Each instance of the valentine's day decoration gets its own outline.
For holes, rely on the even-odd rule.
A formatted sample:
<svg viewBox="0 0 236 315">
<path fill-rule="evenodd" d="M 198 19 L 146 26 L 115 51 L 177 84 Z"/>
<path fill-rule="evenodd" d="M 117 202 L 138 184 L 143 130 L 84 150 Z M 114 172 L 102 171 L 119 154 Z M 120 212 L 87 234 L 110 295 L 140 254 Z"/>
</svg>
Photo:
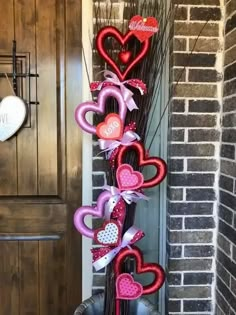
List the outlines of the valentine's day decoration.
<svg viewBox="0 0 236 315">
<path fill-rule="evenodd" d="M 119 299 L 125 299 L 130 300 L 139 298 L 143 293 L 143 288 L 141 284 L 137 282 L 135 282 L 133 278 L 130 274 L 126 273 L 125 273 L 118 276 L 116 282 L 116 298 Z"/>
<path fill-rule="evenodd" d="M 129 63 L 125 71 L 121 71 L 120 67 L 116 63 L 108 53 L 105 47 L 105 41 L 110 37 L 114 38 L 124 47 L 134 36 L 133 31 L 128 31 L 124 36 L 117 28 L 110 26 L 108 26 L 101 29 L 98 33 L 96 43 L 97 49 L 99 53 L 102 57 L 113 69 L 116 73 L 120 80 L 124 81 L 132 69 L 144 58 L 148 51 L 150 43 L 148 39 L 144 40 L 142 44 L 141 48 L 138 54 L 134 57 L 132 61 L 130 61 L 131 57 L 131 53 L 129 51 L 127 59 L 127 51 L 124 57 L 124 50 L 120 55 L 122 62 L 126 64 Z"/>
<path fill-rule="evenodd" d="M 152 36 L 158 31 L 158 24 L 157 20 L 153 17 L 144 18 L 138 15 L 136 16 L 135 16 L 131 19 L 129 24 L 129 28 L 138 39 L 142 42 L 146 40 Z"/>
<path fill-rule="evenodd" d="M 91 249 L 94 270 L 98 271 L 106 267 L 108 274 L 114 273 L 111 278 L 114 283 L 112 295 L 116 297 L 115 306 L 110 312 L 106 309 L 106 314 L 124 315 L 122 310 L 123 300 L 127 301 L 137 299 L 144 295 L 152 294 L 160 289 L 165 280 L 165 273 L 161 266 L 155 263 L 145 263 L 142 252 L 134 244 L 144 237 L 144 231 L 133 225 L 134 217 L 134 211 L 132 220 L 127 220 L 131 208 L 141 200 L 150 200 L 145 195 L 143 190 L 160 184 L 165 178 L 167 171 L 166 163 L 160 157 L 150 157 L 145 148 L 143 130 L 141 137 L 136 131 L 136 124 L 141 122 L 135 119 L 135 113 L 141 111 L 146 120 L 146 107 L 141 108 L 136 100 L 136 94 L 146 98 L 148 87 L 142 79 L 130 77 L 132 72 L 148 53 L 151 38 L 158 30 L 158 21 L 153 17 L 142 17 L 136 14 L 130 21 L 128 31 L 124 34 L 112 26 L 105 26 L 98 33 L 96 39 L 96 45 L 98 52 L 107 64 L 114 72 L 107 69 L 100 71 L 104 76 L 104 81 L 95 81 L 90 84 L 91 91 L 96 93 L 97 100 L 84 102 L 76 107 L 75 114 L 76 123 L 85 131 L 96 136 L 101 151 L 109 161 L 111 166 L 110 173 L 112 180 L 107 179 L 106 184 L 98 197 L 96 206 L 83 206 L 76 210 L 74 217 L 74 224 L 77 230 L 86 237 L 92 238 L 95 243 L 101 246 Z M 144 286 L 135 280 L 135 276 L 131 276 L 130 272 L 138 274 L 152 273 L 155 277 L 150 283 Z M 104 220 L 99 228 L 93 229 L 86 225 L 85 218 L 88 214 Z M 88 121 L 86 115 L 89 111 L 103 116 L 100 123 L 95 126 Z M 144 178 L 141 170 L 148 166 L 155 167 L 155 174 L 150 178 Z M 126 270 L 125 266 L 131 258 L 135 260 L 136 270 Z M 112 39 L 116 46 L 116 58 L 107 47 Z M 132 43 L 138 43 L 135 50 L 129 48 Z M 132 155 L 132 159 L 126 158 Z M 145 217 L 149 213 L 143 213 Z"/>
<path fill-rule="evenodd" d="M 5 141 L 10 138 L 20 129 L 24 122 L 26 118 L 27 113 L 26 106 L 23 100 L 20 98 L 16 96 L 8 96 L 4 98 L 3 98 L 0 104 L 0 141 Z"/>
</svg>

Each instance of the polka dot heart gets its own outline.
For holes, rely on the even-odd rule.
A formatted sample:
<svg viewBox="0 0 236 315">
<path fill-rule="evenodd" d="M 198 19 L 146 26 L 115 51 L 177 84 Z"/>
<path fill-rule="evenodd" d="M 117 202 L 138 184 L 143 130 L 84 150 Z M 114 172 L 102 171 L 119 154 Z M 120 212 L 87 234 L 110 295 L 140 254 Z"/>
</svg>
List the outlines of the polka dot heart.
<svg viewBox="0 0 236 315">
<path fill-rule="evenodd" d="M 142 186 L 142 185 L 144 181 L 143 175 L 139 172 L 138 171 L 134 171 L 132 167 L 128 164 L 124 164 L 120 166 L 119 166 L 117 170 L 116 175 L 117 180 L 119 189 L 122 190 L 133 190 L 137 189 Z"/>
<path fill-rule="evenodd" d="M 141 284 L 137 282 L 135 282 L 131 275 L 127 273 L 125 273 L 118 276 L 116 282 L 116 295 L 117 299 L 132 300 L 139 298 L 142 294 L 143 292 L 143 288 Z"/>
<path fill-rule="evenodd" d="M 120 227 L 118 223 L 114 221 L 108 221 L 104 223 L 102 228 L 95 231 L 94 237 L 95 241 L 99 244 L 106 245 L 114 246 L 118 246 L 120 242 L 121 235 L 121 231 Z"/>
</svg>

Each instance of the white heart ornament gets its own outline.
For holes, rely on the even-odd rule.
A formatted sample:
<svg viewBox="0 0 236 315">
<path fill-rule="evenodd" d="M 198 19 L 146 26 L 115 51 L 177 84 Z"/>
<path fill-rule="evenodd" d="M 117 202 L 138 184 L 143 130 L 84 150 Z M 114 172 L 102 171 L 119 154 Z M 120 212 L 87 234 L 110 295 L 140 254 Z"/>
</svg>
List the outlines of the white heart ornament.
<svg viewBox="0 0 236 315">
<path fill-rule="evenodd" d="M 5 141 L 11 137 L 20 129 L 24 122 L 26 117 L 27 112 L 25 103 L 22 99 L 16 96 L 8 96 L 4 98 L 3 98 L 0 104 L 0 141 Z"/>
<path fill-rule="evenodd" d="M 107 224 L 106 222 L 102 229 L 98 229 L 95 233 L 95 238 L 99 244 L 108 245 L 116 245 L 119 241 L 120 233 L 119 228 L 117 224 L 112 222 L 108 222 Z"/>
</svg>

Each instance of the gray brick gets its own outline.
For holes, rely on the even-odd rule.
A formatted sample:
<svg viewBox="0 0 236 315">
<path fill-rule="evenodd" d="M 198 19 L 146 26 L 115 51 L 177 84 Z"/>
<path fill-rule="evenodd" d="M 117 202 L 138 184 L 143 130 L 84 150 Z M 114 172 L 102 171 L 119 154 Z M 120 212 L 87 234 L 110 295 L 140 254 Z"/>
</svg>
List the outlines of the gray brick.
<svg viewBox="0 0 236 315">
<path fill-rule="evenodd" d="M 187 166 L 187 170 L 190 171 L 200 171 L 204 172 L 209 171 L 209 172 L 211 171 L 213 172 L 217 170 L 217 164 L 216 160 L 212 159 L 188 159 Z"/>
<path fill-rule="evenodd" d="M 216 98 L 217 96 L 217 86 L 209 83 L 210 84 L 206 84 L 194 83 L 196 84 L 188 83 L 182 83 L 180 84 L 174 84 L 173 87 L 172 94 L 173 92 L 176 97 L 182 97 L 196 98 L 204 96 L 205 97 L 212 98 Z"/>
<path fill-rule="evenodd" d="M 184 129 L 171 129 L 169 132 L 168 137 L 169 141 L 178 142 L 184 142 Z"/>
<path fill-rule="evenodd" d="M 231 192 L 233 192 L 233 190 L 234 182 L 232 178 L 222 175 L 220 175 L 219 186 L 225 190 L 227 190 Z"/>
<path fill-rule="evenodd" d="M 186 216 L 185 221 L 185 229 L 211 229 L 215 228 L 215 223 L 214 218 L 210 217 L 193 217 L 187 218 Z"/>
<path fill-rule="evenodd" d="M 236 130 L 234 129 L 230 129 L 232 130 L 223 130 L 222 137 L 222 141 L 224 142 L 235 143 L 236 141 Z"/>
<path fill-rule="evenodd" d="M 170 230 L 181 230 L 183 225 L 183 219 L 181 218 L 169 217 L 168 221 L 168 225 Z"/>
<path fill-rule="evenodd" d="M 230 305 L 236 312 L 236 301 L 235 297 L 232 293 L 231 291 L 218 276 L 216 280 L 217 284 L 217 287 L 218 289 Z"/>
<path fill-rule="evenodd" d="M 223 126 L 226 127 L 235 127 L 236 125 L 236 114 L 233 114 L 232 113 L 225 115 L 223 118 Z M 236 92 L 236 89 L 235 90 Z"/>
<path fill-rule="evenodd" d="M 92 177 L 93 187 L 102 187 L 106 184 L 105 183 L 104 175 L 93 175 Z"/>
<path fill-rule="evenodd" d="M 183 276 L 179 273 L 169 273 L 168 275 L 167 273 L 167 277 L 168 281 L 167 279 L 169 285 L 180 285 L 181 283 L 181 276 Z"/>
<path fill-rule="evenodd" d="M 195 271 L 210 270 L 212 266 L 212 259 L 173 259 L 169 261 L 169 269 L 172 271 Z"/>
<path fill-rule="evenodd" d="M 197 43 L 195 38 L 193 39 L 189 38 L 189 48 L 191 52 L 194 48 L 194 52 L 216 52 L 220 49 L 221 45 L 221 44 L 218 38 L 213 39 L 212 37 L 210 41 L 208 38 L 198 38 Z"/>
<path fill-rule="evenodd" d="M 187 285 L 194 285 L 212 284 L 214 274 L 212 273 L 184 273 L 184 284 Z"/>
<path fill-rule="evenodd" d="M 193 157 L 195 156 L 199 157 L 208 156 L 213 156 L 215 152 L 215 147 L 213 144 L 209 143 L 207 144 L 197 144 L 199 145 L 191 144 L 171 144 L 169 150 L 169 152 L 170 156 L 174 156 L 176 157 L 181 156 L 179 157 L 185 156 L 189 156 Z"/>
<path fill-rule="evenodd" d="M 184 112 L 185 110 L 185 100 L 174 99 L 172 102 L 171 107 L 171 112 Z"/>
<path fill-rule="evenodd" d="M 236 196 L 234 196 L 222 191 L 220 191 L 220 202 L 224 205 L 230 208 L 235 211 L 236 209 Z"/>
<path fill-rule="evenodd" d="M 222 264 L 217 261 L 216 264 L 216 268 L 217 274 L 220 278 L 224 280 L 224 281 L 229 287 L 230 283 L 230 278 L 231 278 L 229 273 L 228 272 L 224 267 Z"/>
<path fill-rule="evenodd" d="M 187 257 L 210 257 L 214 256 L 214 246 L 206 245 L 195 246 L 191 245 L 192 246 L 185 246 L 184 249 L 184 256 Z"/>
<path fill-rule="evenodd" d="M 236 63 L 234 63 L 230 65 L 225 69 L 224 74 L 224 81 L 227 81 L 232 79 L 235 78 L 236 64 Z M 234 61 L 235 61 L 235 59 L 231 60 Z M 235 52 L 234 53 L 235 55 Z"/>
<path fill-rule="evenodd" d="M 187 189 L 186 192 L 186 200 L 191 201 L 198 201 L 198 200 L 202 201 L 206 200 L 207 201 L 214 201 L 216 198 L 214 189 L 209 189 L 211 188 L 205 189 L 201 189 L 197 188 L 199 189 Z"/>
<path fill-rule="evenodd" d="M 104 286 L 105 284 L 105 276 L 103 275 L 93 275 L 93 286 Z"/>
<path fill-rule="evenodd" d="M 100 159 L 95 159 L 97 160 L 93 160 L 93 171 L 104 171 L 106 170 L 108 166 L 108 162 L 106 160 Z"/>
<path fill-rule="evenodd" d="M 236 13 L 229 19 L 228 19 L 226 24 L 225 29 L 226 34 L 230 32 L 235 28 L 236 28 Z"/>
<path fill-rule="evenodd" d="M 175 5 L 176 4 L 191 5 L 210 5 L 219 6 L 220 3 L 219 0 L 197 0 L 197 3 L 196 0 L 174 0 Z"/>
<path fill-rule="evenodd" d="M 171 232 L 170 235 L 170 242 L 173 244 L 177 244 L 200 243 L 212 243 L 213 233 L 209 231 L 196 231 L 192 232 L 188 231 L 177 231 L 175 232 Z"/>
<path fill-rule="evenodd" d="M 222 74 L 218 73 L 216 70 L 204 69 L 189 69 L 189 73 L 188 80 L 190 82 L 214 82 L 214 83 L 221 80 L 222 78 Z"/>
<path fill-rule="evenodd" d="M 220 205 L 219 208 L 219 214 L 218 214 L 220 218 L 221 218 L 225 221 L 231 225 L 232 225 L 233 221 L 233 212 L 228 209 L 222 205 Z"/>
<path fill-rule="evenodd" d="M 236 245 L 236 230 L 232 228 L 232 227 L 221 220 L 219 220 L 219 233 L 223 234 L 226 237 L 233 243 Z"/>
<path fill-rule="evenodd" d="M 216 293 L 216 297 L 217 301 L 220 306 L 220 312 L 218 308 L 216 315 L 222 315 L 229 314 L 230 306 L 225 300 L 219 292 L 217 289 Z"/>
<path fill-rule="evenodd" d="M 226 145 L 222 144 L 221 149 L 221 156 L 226 158 L 234 160 L 235 158 L 235 146 L 231 145 Z"/>
<path fill-rule="evenodd" d="M 182 254 L 182 246 L 170 246 L 170 257 L 173 258 L 180 258 Z"/>
<path fill-rule="evenodd" d="M 205 7 L 207 8 L 202 7 L 198 8 L 197 7 L 193 7 L 190 11 L 190 19 L 193 20 L 199 20 L 208 21 L 212 20 L 216 21 L 221 19 L 221 12 L 220 8 L 213 8 Z"/>
<path fill-rule="evenodd" d="M 220 109 L 219 102 L 215 100 L 190 100 L 189 103 L 189 112 L 206 112 L 210 113 L 219 112 Z"/>
<path fill-rule="evenodd" d="M 169 175 L 169 182 L 171 186 L 203 186 L 201 187 L 209 186 L 213 186 L 215 178 L 215 175 L 213 174 L 197 174 L 199 173 L 193 174 L 195 173 L 187 174 L 173 174 L 173 173 Z"/>
<path fill-rule="evenodd" d="M 179 22 L 175 22 L 174 29 L 174 31 L 175 35 L 186 36 L 198 36 L 201 31 L 201 33 L 202 36 L 207 36 L 212 37 L 210 36 L 217 37 L 218 37 L 219 33 L 219 26 L 215 23 L 208 23 L 204 29 L 202 23 L 192 22 L 193 23 Z M 214 65 L 215 64 L 211 65 L 214 66 Z"/>
<path fill-rule="evenodd" d="M 223 108 L 223 112 L 227 112 L 234 111 L 236 110 L 236 98 L 235 96 L 230 98 L 224 99 Z"/>
<path fill-rule="evenodd" d="M 211 287 L 209 286 L 188 286 L 186 287 L 179 287 L 171 288 L 170 292 L 169 293 L 169 297 L 175 299 L 182 299 L 197 298 L 201 299 L 202 298 L 207 298 L 211 297 Z"/>
<path fill-rule="evenodd" d="M 200 202 L 196 203 L 192 202 L 172 202 L 174 203 L 169 203 L 169 213 L 173 215 L 198 215 L 205 214 L 203 215 L 212 214 L 213 210 L 213 203 L 208 203 Z"/>
<path fill-rule="evenodd" d="M 229 96 L 235 93 L 236 87 L 236 79 L 225 83 L 224 86 L 224 96 Z"/>
<path fill-rule="evenodd" d="M 177 20 L 186 20 L 187 18 L 187 8 L 185 7 L 177 7 L 175 10 L 175 14 L 174 19 Z"/>
<path fill-rule="evenodd" d="M 168 187 L 167 190 L 167 195 L 169 199 L 174 201 L 178 201 L 183 199 L 183 189 L 179 188 L 172 188 Z"/>
<path fill-rule="evenodd" d="M 227 160 L 222 160 L 221 163 L 221 171 L 223 174 L 231 176 L 236 177 L 236 162 L 226 161 Z"/>
<path fill-rule="evenodd" d="M 185 51 L 186 49 L 186 38 L 174 38 L 174 42 L 173 51 Z"/>
<path fill-rule="evenodd" d="M 188 142 L 205 142 L 203 141 L 209 142 L 213 142 L 217 141 L 217 143 L 220 139 L 220 133 L 218 130 L 214 129 L 209 129 L 205 130 L 201 129 L 195 129 L 191 130 L 191 128 L 188 132 Z"/>
<path fill-rule="evenodd" d="M 191 67 L 214 67 L 216 59 L 216 56 L 213 54 L 203 54 L 205 53 L 199 54 L 179 53 L 175 53 L 174 56 L 174 66 L 179 66 L 186 67 L 184 66 Z"/>
<path fill-rule="evenodd" d="M 216 125 L 216 116 L 214 115 L 191 115 L 177 114 L 173 114 L 171 120 L 171 126 L 174 127 L 190 127 L 188 128 L 195 127 L 215 127 Z"/>
<path fill-rule="evenodd" d="M 212 309 L 212 305 L 210 300 L 186 300 L 188 301 L 184 301 L 184 312 L 194 312 L 199 311 L 197 312 L 211 311 Z"/>
<path fill-rule="evenodd" d="M 168 164 L 168 168 L 169 172 L 176 172 L 176 171 L 178 172 L 183 171 L 183 160 L 181 159 L 170 159 Z"/>
<path fill-rule="evenodd" d="M 180 312 L 181 310 L 181 301 L 172 300 L 174 301 L 169 300 L 168 303 L 168 312 L 173 312 L 177 313 L 175 312 Z"/>
</svg>

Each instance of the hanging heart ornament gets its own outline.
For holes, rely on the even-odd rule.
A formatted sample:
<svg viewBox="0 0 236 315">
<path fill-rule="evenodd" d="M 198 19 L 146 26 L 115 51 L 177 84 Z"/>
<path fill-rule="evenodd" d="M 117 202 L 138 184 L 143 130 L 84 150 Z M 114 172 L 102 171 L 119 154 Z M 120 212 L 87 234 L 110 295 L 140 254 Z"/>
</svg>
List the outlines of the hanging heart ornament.
<svg viewBox="0 0 236 315">
<path fill-rule="evenodd" d="M 141 284 L 137 282 L 135 282 L 133 278 L 130 274 L 126 273 L 125 273 L 118 276 L 116 282 L 116 297 L 117 299 L 132 300 L 137 299 L 141 296 L 143 292 L 143 288 Z"/>
<path fill-rule="evenodd" d="M 114 267 L 115 274 L 117 278 L 122 274 L 123 264 L 126 259 L 126 258 L 131 257 L 135 258 L 136 262 L 136 272 L 137 274 L 146 273 L 153 273 L 154 275 L 154 279 L 152 283 L 145 286 L 143 286 L 143 294 L 146 295 L 151 294 L 159 290 L 162 286 L 165 280 L 165 273 L 162 267 L 159 265 L 155 263 L 144 263 L 143 260 L 143 256 L 139 248 L 133 245 L 131 249 L 127 248 L 122 249 L 118 255 L 115 260 Z"/>
<path fill-rule="evenodd" d="M 133 33 L 140 41 L 141 42 L 143 42 L 148 39 L 155 34 L 158 30 L 158 24 L 157 20 L 153 17 L 142 18 L 144 17 L 137 15 L 131 19 L 129 24 L 129 28 Z"/>
<path fill-rule="evenodd" d="M 117 28 L 110 26 L 102 28 L 99 32 L 97 36 L 96 43 L 97 49 L 99 53 L 102 57 L 114 70 L 121 81 L 124 81 L 130 72 L 144 57 L 147 53 L 150 45 L 148 39 L 144 40 L 141 46 L 140 50 L 134 59 L 130 62 L 131 56 L 128 52 L 124 53 L 122 51 L 119 55 L 119 59 L 125 64 L 127 64 L 127 68 L 123 71 L 121 71 L 119 66 L 109 54 L 105 46 L 105 42 L 108 38 L 112 38 L 116 39 L 123 49 L 125 49 L 125 45 L 128 44 L 131 39 L 134 35 L 132 31 L 128 31 L 124 36 Z"/>
<path fill-rule="evenodd" d="M 23 100 L 20 98 L 16 96 L 8 96 L 4 98 L 3 99 L 0 104 L 0 141 L 5 141 L 10 138 L 20 129 L 24 122 L 26 118 L 27 113 L 26 106 Z"/>
<path fill-rule="evenodd" d="M 143 175 L 139 172 L 133 170 L 132 166 L 131 166 L 128 164 L 123 164 L 119 166 L 116 173 L 116 177 L 119 189 L 122 190 L 134 190 L 140 188 L 143 184 L 144 180 Z"/>
<path fill-rule="evenodd" d="M 98 137 L 98 138 L 108 140 L 114 140 L 121 139 L 123 134 L 123 127 L 124 129 L 123 123 L 119 115 L 114 113 L 113 113 L 106 115 L 105 122 L 99 123 L 96 129 L 96 133 Z"/>
<path fill-rule="evenodd" d="M 164 160 L 161 159 L 157 157 L 146 157 L 146 154 L 144 146 L 139 142 L 135 142 L 128 146 L 122 146 L 119 150 L 117 156 L 117 167 L 120 167 L 123 163 L 124 158 L 127 152 L 131 150 L 137 151 L 138 163 L 140 167 L 145 166 L 154 166 L 156 169 L 156 173 L 152 178 L 145 180 L 144 181 L 140 188 L 148 188 L 153 187 L 161 183 L 162 181 L 165 177 L 167 173 L 167 166 Z"/>
<path fill-rule="evenodd" d="M 96 230 L 94 234 L 94 240 L 99 244 L 108 246 L 118 246 L 120 242 L 121 238 L 121 228 L 119 224 L 115 221 L 111 220 L 110 221 L 104 222 L 103 227 L 99 229 Z"/>
</svg>

